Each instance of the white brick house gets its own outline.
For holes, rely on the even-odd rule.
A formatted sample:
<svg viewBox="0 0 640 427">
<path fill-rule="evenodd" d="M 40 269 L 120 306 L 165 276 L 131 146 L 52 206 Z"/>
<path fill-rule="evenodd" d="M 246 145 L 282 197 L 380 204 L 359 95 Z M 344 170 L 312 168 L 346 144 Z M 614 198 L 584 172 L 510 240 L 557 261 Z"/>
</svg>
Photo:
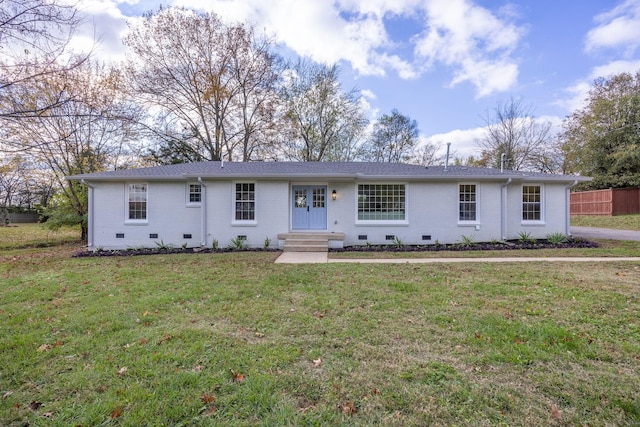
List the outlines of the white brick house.
<svg viewBox="0 0 640 427">
<path fill-rule="evenodd" d="M 540 239 L 552 233 L 569 234 L 569 189 L 578 182 L 590 180 L 584 177 L 454 166 L 446 167 L 383 163 L 346 162 L 223 162 L 216 161 L 173 165 L 71 176 L 67 179 L 81 181 L 89 187 L 89 249 L 124 249 L 130 247 L 153 247 L 159 242 L 176 246 L 211 246 L 214 239 L 222 246 L 239 237 L 245 239 L 248 246 L 261 247 L 267 238 L 275 247 L 279 235 L 292 232 L 333 234 L 341 238 L 330 242 L 332 246 L 393 243 L 396 238 L 407 244 L 455 243 L 465 236 L 477 241 L 517 239 L 522 231 Z"/>
</svg>

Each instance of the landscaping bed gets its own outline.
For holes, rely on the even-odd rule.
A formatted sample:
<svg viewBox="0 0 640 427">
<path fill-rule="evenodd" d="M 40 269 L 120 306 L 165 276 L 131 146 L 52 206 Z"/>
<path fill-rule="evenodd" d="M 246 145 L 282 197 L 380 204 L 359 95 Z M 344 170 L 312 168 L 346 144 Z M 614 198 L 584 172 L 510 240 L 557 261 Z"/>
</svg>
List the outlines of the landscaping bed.
<svg viewBox="0 0 640 427">
<path fill-rule="evenodd" d="M 504 242 L 489 242 L 446 244 L 418 245 L 391 244 L 385 245 L 355 245 L 342 248 L 330 248 L 328 252 L 425 252 L 448 251 L 511 250 L 520 250 L 578 248 L 595 248 L 599 247 L 598 243 L 578 238 L 569 238 L 561 243 L 555 243 L 546 239 L 512 240 Z M 75 253 L 73 257 L 101 257 L 169 254 L 216 253 L 241 252 L 271 252 L 281 250 L 276 248 L 252 248 L 248 247 L 240 248 L 236 247 L 220 248 L 175 248 L 160 247 L 156 248 L 131 248 L 123 250 L 112 250 L 80 251 Z"/>
</svg>

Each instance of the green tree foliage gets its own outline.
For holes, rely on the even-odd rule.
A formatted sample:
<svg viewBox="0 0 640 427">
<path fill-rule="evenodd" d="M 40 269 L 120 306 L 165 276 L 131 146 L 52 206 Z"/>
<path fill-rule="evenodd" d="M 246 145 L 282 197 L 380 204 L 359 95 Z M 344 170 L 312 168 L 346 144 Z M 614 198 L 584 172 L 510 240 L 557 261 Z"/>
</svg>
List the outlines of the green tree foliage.
<svg viewBox="0 0 640 427">
<path fill-rule="evenodd" d="M 586 106 L 566 118 L 563 124 L 563 131 L 560 137 L 562 148 L 566 156 L 564 167 L 566 173 L 577 173 L 594 177 L 593 181 L 586 186 L 595 189 L 640 186 L 640 71 L 635 74 L 624 73 L 596 80 L 589 93 Z"/>
<path fill-rule="evenodd" d="M 342 90 L 339 81 L 339 69 L 336 65 L 330 66 L 303 61 L 299 61 L 283 79 L 282 92 L 290 133 L 290 143 L 286 148 L 286 158 L 301 161 L 345 161 L 355 159 L 358 155 L 357 145 L 368 122 L 360 102 L 359 92 L 354 89 L 348 92 Z"/>
<path fill-rule="evenodd" d="M 417 122 L 393 109 L 390 116 L 386 114 L 380 117 L 374 125 L 372 134 L 370 139 L 366 145 L 364 157 L 367 161 L 382 162 L 409 162 L 415 155 L 414 150 L 418 141 L 419 132 Z M 431 153 L 424 152 L 427 156 Z"/>
<path fill-rule="evenodd" d="M 56 193 L 49 204 L 43 209 L 42 214 L 46 221 L 45 223 L 46 227 L 52 230 L 57 230 L 64 226 L 69 226 L 80 225 L 81 229 L 81 239 L 87 241 L 88 223 L 88 188 L 84 185 L 78 182 L 70 182 L 67 188 Z M 69 193 L 73 194 L 73 199 L 68 196 Z"/>
</svg>

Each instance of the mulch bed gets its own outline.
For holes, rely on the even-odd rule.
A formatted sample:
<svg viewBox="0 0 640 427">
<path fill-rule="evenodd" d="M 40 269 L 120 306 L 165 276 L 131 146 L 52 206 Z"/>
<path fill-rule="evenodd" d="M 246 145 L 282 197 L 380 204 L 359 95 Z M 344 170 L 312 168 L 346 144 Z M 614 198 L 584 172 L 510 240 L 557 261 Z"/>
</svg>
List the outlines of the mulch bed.
<svg viewBox="0 0 640 427">
<path fill-rule="evenodd" d="M 347 246 L 343 248 L 330 248 L 328 252 L 423 252 L 446 251 L 457 251 L 508 250 L 527 250 L 557 248 L 595 248 L 599 246 L 597 243 L 578 238 L 572 238 L 564 243 L 552 243 L 545 239 L 530 241 L 515 240 L 504 242 L 490 242 L 466 244 L 443 244 L 421 245 L 367 245 Z M 276 252 L 281 250 L 276 248 L 219 248 L 215 249 L 209 248 L 134 248 L 123 250 L 112 250 L 78 251 L 72 257 L 96 257 L 174 254 L 205 253 L 252 252 Z"/>
</svg>

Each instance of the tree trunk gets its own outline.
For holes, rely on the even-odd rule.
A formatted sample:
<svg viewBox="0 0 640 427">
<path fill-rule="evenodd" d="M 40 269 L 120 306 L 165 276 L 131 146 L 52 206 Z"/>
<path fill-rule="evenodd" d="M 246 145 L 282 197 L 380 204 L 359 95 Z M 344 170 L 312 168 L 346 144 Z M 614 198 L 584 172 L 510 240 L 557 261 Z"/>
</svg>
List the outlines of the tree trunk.
<svg viewBox="0 0 640 427">
<path fill-rule="evenodd" d="M 8 225 L 9 220 L 8 219 L 8 209 L 6 208 L 0 208 L 0 226 L 3 226 Z"/>
</svg>

